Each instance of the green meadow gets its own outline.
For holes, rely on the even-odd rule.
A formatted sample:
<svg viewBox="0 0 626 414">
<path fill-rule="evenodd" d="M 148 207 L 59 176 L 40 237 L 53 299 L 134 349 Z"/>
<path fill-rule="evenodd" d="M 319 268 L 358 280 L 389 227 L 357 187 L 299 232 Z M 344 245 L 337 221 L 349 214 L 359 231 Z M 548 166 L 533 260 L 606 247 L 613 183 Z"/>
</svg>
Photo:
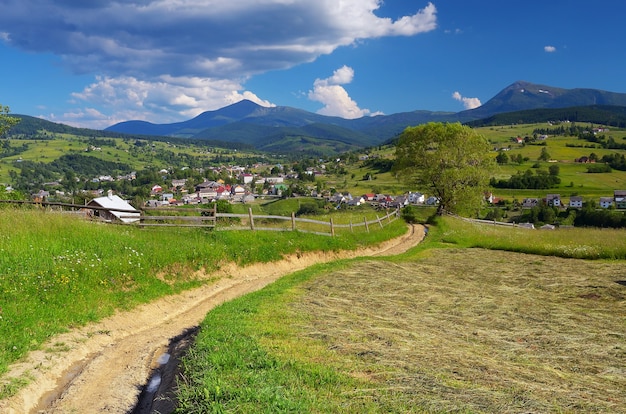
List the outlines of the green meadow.
<svg viewBox="0 0 626 414">
<path fill-rule="evenodd" d="M 208 274 L 228 263 L 244 265 L 256 262 L 271 262 L 297 252 L 350 250 L 380 242 L 407 232 L 401 219 L 386 225 L 384 230 L 361 232 L 341 231 L 334 237 L 293 232 L 211 231 L 202 229 L 142 228 L 131 226 L 111 225 L 87 221 L 80 216 L 45 210 L 1 208 L 0 216 L 0 375 L 7 370 L 8 365 L 25 356 L 28 351 L 39 348 L 48 339 L 57 334 L 110 315 L 117 310 L 126 310 L 160 297 L 198 286 L 208 281 L 194 276 L 198 271 Z M 14 384 L 5 384 L 0 396 L 5 396 L 15 391 Z"/>
<path fill-rule="evenodd" d="M 511 140 L 516 137 L 532 137 L 534 129 L 551 127 L 544 123 L 494 127 L 477 127 L 478 132 L 485 136 L 493 145 L 492 155 L 495 160 L 499 149 L 504 149 L 509 159 L 519 155 L 527 159 L 520 164 L 510 161 L 506 164 L 497 166 L 493 176 L 498 179 L 507 179 L 516 173 L 539 169 L 547 170 L 552 165 L 558 165 L 561 182 L 556 188 L 545 190 L 493 189 L 494 196 L 510 200 L 544 196 L 550 193 L 557 193 L 566 198 L 573 195 L 578 195 L 590 200 L 597 200 L 602 196 L 613 196 L 613 190 L 626 189 L 626 171 L 613 170 L 607 173 L 588 173 L 589 164 L 576 163 L 575 159 L 595 153 L 600 158 L 605 155 L 618 154 L 626 154 L 626 150 L 604 149 L 595 144 L 573 137 L 549 136 L 546 140 L 524 145 L 518 144 Z M 335 174 L 323 179 L 326 186 L 330 188 L 345 189 L 355 194 L 361 195 L 368 192 L 400 194 L 407 191 L 420 191 L 426 193 L 425 189 L 413 188 L 400 180 L 391 171 L 380 172 L 368 165 L 368 161 L 358 161 L 346 164 L 346 174 Z M 385 160 L 394 160 L 394 146 L 386 146 L 359 153 Z M 602 134 L 613 137 L 617 143 L 626 144 L 626 130 L 613 129 Z M 543 148 L 547 150 L 551 158 L 549 162 L 539 161 L 539 157 Z M 581 122 L 580 126 L 589 126 Z M 364 179 L 369 175 L 371 179 Z"/>
</svg>

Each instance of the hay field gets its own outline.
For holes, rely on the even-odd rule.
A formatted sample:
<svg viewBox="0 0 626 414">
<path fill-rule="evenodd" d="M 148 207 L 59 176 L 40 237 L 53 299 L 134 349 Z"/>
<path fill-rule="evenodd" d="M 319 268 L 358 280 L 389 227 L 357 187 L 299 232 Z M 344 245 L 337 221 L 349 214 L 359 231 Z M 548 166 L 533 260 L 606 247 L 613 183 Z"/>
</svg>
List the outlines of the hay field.
<svg viewBox="0 0 626 414">
<path fill-rule="evenodd" d="M 369 406 L 373 403 L 384 412 L 424 412 L 559 413 L 626 412 L 626 274 L 623 261 L 587 261 L 478 249 L 435 249 L 424 251 L 411 260 L 378 261 L 370 260 L 315 277 L 303 284 L 301 294 L 290 304 L 302 344 L 322 343 L 327 364 L 364 383 L 342 398 L 348 407 Z M 316 360 L 321 355 L 301 355 L 306 359 Z"/>
</svg>

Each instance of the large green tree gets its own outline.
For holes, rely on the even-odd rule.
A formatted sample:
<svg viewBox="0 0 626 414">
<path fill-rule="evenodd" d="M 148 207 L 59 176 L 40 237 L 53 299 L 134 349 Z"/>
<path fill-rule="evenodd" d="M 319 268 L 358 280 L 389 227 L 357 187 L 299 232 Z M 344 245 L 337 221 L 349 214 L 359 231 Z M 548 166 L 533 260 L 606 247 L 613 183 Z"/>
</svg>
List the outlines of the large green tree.
<svg viewBox="0 0 626 414">
<path fill-rule="evenodd" d="M 2 106 L 0 103 L 0 137 L 2 137 L 7 130 L 16 124 L 20 122 L 20 118 L 12 117 L 8 115 L 10 111 L 9 106 Z"/>
<path fill-rule="evenodd" d="M 437 213 L 441 215 L 445 212 L 464 214 L 476 213 L 483 202 L 494 163 L 489 154 L 490 146 L 486 138 L 470 128 L 459 123 L 430 123 L 407 128 L 401 135 L 396 146 L 396 161 L 393 167 L 398 176 L 423 191 L 429 190 L 439 201 Z"/>
</svg>

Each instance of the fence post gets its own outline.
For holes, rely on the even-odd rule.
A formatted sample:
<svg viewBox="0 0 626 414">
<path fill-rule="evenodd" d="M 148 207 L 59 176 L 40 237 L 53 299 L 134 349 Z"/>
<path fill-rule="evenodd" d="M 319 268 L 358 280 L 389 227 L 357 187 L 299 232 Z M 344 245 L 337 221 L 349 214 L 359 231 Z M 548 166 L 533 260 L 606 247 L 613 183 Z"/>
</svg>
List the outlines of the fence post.
<svg viewBox="0 0 626 414">
<path fill-rule="evenodd" d="M 381 220 L 378 215 L 376 215 L 377 219 L 378 222 L 382 230 L 383 227 L 383 225 L 381 221 Z"/>
<path fill-rule="evenodd" d="M 352 219 L 350 219 L 350 230 L 352 234 L 354 232 L 353 227 Z"/>
<path fill-rule="evenodd" d="M 334 225 L 332 217 L 330 219 L 330 230 L 331 236 L 333 236 L 334 238 L 335 234 Z"/>
<path fill-rule="evenodd" d="M 291 215 L 292 227 L 292 231 L 295 231 L 296 229 L 296 225 L 295 212 L 292 212 Z"/>
<path fill-rule="evenodd" d="M 369 233 L 369 226 L 367 220 L 366 216 L 365 218 L 364 216 L 364 221 L 365 227 L 367 232 Z"/>
<path fill-rule="evenodd" d="M 249 211 L 249 216 L 250 226 L 251 230 L 255 230 L 254 225 L 254 220 L 252 212 L 252 208 L 250 206 Z"/>
<path fill-rule="evenodd" d="M 393 213 L 389 213 L 389 210 L 388 213 L 387 217 L 389 225 L 391 222 L 391 214 Z"/>
</svg>

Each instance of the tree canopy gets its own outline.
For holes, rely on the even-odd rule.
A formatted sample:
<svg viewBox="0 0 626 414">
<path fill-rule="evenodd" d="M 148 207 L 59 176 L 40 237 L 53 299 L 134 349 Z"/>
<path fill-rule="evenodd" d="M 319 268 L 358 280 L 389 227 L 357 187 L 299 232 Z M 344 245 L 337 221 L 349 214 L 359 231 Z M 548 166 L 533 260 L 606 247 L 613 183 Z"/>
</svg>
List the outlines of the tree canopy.
<svg viewBox="0 0 626 414">
<path fill-rule="evenodd" d="M 19 123 L 20 119 L 15 117 L 8 116 L 10 110 L 8 106 L 2 106 L 0 103 L 0 137 L 2 137 L 6 131 L 14 125 Z"/>
<path fill-rule="evenodd" d="M 439 200 L 438 215 L 445 212 L 462 213 L 476 213 L 483 202 L 494 160 L 488 156 L 490 146 L 487 139 L 472 129 L 459 123 L 429 123 L 414 127 L 409 127 L 400 135 L 396 148 L 396 161 L 394 168 L 396 174 L 409 183 L 424 190 L 428 189 Z"/>
</svg>

